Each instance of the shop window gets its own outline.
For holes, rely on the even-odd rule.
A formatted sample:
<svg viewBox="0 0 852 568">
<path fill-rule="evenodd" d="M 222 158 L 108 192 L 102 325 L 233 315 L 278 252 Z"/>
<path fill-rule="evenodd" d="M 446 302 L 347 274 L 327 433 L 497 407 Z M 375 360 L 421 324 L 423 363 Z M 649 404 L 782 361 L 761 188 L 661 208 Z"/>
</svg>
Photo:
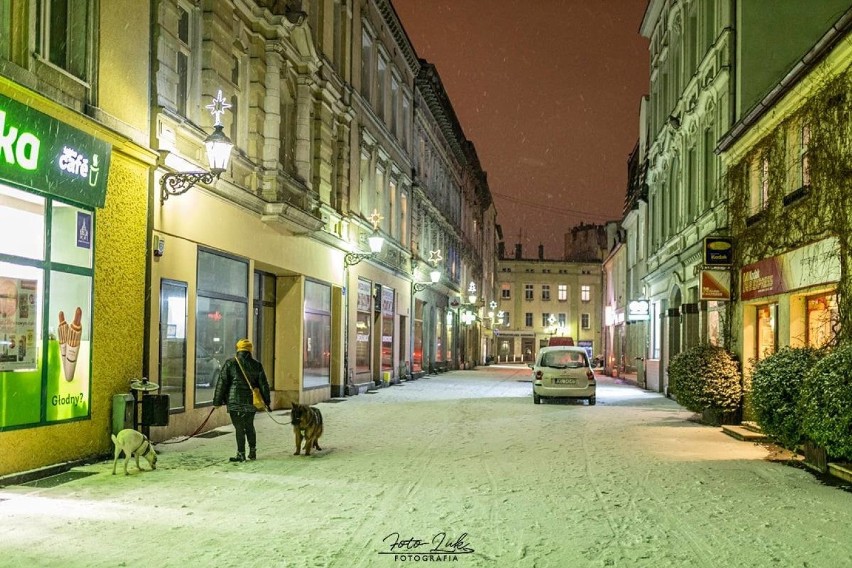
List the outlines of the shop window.
<svg viewBox="0 0 852 568">
<path fill-rule="evenodd" d="M 416 299 L 414 308 L 413 329 L 413 335 L 412 372 L 419 372 L 423 370 L 423 334 L 424 324 L 423 320 L 424 314 L 424 301 Z"/>
<path fill-rule="evenodd" d="M 90 417 L 92 268 L 93 212 L 0 185 L 0 226 L 18 238 L 0 239 L 0 394 L 0 429 Z M 47 245 L 46 210 L 55 213 L 51 242 Z M 77 212 L 83 213 L 85 238 L 78 239 Z"/>
<path fill-rule="evenodd" d="M 395 312 L 395 290 L 382 286 L 381 303 L 382 327 L 381 333 L 382 341 L 381 366 L 382 371 L 392 371 L 393 367 L 395 336 L 394 320 Z"/>
<path fill-rule="evenodd" d="M 159 376 L 160 392 L 169 396 L 170 409 L 179 409 L 185 407 L 187 353 L 186 325 L 188 316 L 187 307 L 187 283 L 172 281 L 163 279 L 160 286 L 160 315 Z M 196 360 L 200 352 L 196 350 Z M 199 367 L 198 360 L 195 368 Z"/>
<path fill-rule="evenodd" d="M 370 360 L 370 351 L 372 328 L 371 324 L 372 288 L 372 284 L 370 281 L 359 279 L 358 284 L 355 345 L 356 347 L 356 362 L 355 369 L 357 374 L 369 374 L 371 369 Z"/>
<path fill-rule="evenodd" d="M 305 298 L 303 360 L 303 387 L 308 388 L 328 385 L 330 381 L 331 325 L 331 287 L 323 283 L 305 280 Z"/>
<path fill-rule="evenodd" d="M 248 262 L 207 251 L 199 250 L 197 270 L 196 331 L 193 371 L 196 406 L 212 403 L 215 387 L 217 368 L 234 355 L 236 342 L 247 336 L 248 304 Z"/>
<path fill-rule="evenodd" d="M 777 351 L 777 304 L 770 304 L 756 307 L 757 314 L 756 345 L 756 359 L 761 360 Z"/>
<path fill-rule="evenodd" d="M 806 312 L 807 326 L 807 345 L 816 348 L 820 348 L 833 341 L 839 326 L 839 313 L 836 293 L 817 296 L 807 298 Z"/>
</svg>

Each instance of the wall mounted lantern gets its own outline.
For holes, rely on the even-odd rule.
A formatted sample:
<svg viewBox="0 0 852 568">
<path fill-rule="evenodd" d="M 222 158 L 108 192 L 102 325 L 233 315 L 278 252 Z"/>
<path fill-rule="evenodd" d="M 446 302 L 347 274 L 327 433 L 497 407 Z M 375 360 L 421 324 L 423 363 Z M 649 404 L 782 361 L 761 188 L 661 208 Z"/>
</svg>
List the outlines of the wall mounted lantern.
<svg viewBox="0 0 852 568">
<path fill-rule="evenodd" d="M 372 257 L 381 252 L 384 243 L 384 239 L 381 235 L 378 229 L 378 225 L 384 217 L 379 214 L 375 208 L 369 218 L 373 225 L 373 233 L 367 238 L 371 253 L 347 253 L 344 258 L 344 264 L 347 268 L 359 263 L 364 259 Z"/>
<path fill-rule="evenodd" d="M 214 132 L 204 140 L 207 152 L 209 167 L 209 171 L 167 173 L 160 179 L 161 189 L 161 205 L 167 200 L 170 195 L 181 195 L 200 182 L 207 184 L 213 184 L 227 168 L 233 146 L 231 140 L 224 134 L 220 116 L 231 106 L 224 98 L 220 89 L 212 103 L 206 106 L 214 117 Z"/>
<path fill-rule="evenodd" d="M 429 274 L 430 274 L 430 282 L 413 282 L 413 289 L 415 293 L 423 290 L 430 286 L 440 282 L 442 273 L 437 264 L 442 260 L 441 251 L 437 250 L 438 251 L 430 251 L 430 257 L 429 262 L 433 267 Z"/>
</svg>

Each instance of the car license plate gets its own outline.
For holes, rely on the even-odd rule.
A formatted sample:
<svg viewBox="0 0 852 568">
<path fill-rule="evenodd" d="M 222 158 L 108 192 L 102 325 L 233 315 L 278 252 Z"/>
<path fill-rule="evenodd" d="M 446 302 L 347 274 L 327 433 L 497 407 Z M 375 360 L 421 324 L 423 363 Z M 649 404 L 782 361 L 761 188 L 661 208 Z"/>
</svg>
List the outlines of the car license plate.
<svg viewBox="0 0 852 568">
<path fill-rule="evenodd" d="M 555 378 L 554 380 L 554 384 L 571 385 L 576 385 L 576 379 L 572 378 Z"/>
</svg>

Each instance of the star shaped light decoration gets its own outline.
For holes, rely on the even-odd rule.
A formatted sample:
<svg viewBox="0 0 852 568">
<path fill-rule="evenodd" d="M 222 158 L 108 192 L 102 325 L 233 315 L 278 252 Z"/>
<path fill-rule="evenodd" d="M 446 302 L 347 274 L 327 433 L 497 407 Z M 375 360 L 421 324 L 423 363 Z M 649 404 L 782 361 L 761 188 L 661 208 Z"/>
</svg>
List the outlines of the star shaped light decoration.
<svg viewBox="0 0 852 568">
<path fill-rule="evenodd" d="M 443 260 L 441 253 L 441 249 L 434 251 L 430 251 L 430 257 L 428 262 L 432 264 L 433 266 L 437 266 L 439 262 Z"/>
<path fill-rule="evenodd" d="M 375 208 L 372 213 L 368 218 L 372 223 L 375 231 L 376 229 L 377 231 L 380 221 L 384 219 L 384 218 Z"/>
<path fill-rule="evenodd" d="M 205 106 L 211 113 L 214 117 L 214 126 L 222 125 L 221 116 L 227 110 L 233 106 L 225 100 L 221 90 L 219 90 L 216 97 L 212 99 L 212 103 Z"/>
</svg>

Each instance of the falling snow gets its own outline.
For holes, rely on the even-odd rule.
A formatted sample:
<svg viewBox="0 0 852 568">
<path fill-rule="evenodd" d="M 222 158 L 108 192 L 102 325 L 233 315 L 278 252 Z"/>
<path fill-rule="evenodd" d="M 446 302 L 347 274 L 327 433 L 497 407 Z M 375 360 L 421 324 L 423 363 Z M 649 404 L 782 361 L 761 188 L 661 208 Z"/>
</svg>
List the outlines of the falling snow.
<svg viewBox="0 0 852 568">
<path fill-rule="evenodd" d="M 395 567 L 417 562 L 381 552 L 428 552 L 433 538 L 445 533 L 444 548 L 459 553 L 455 565 L 469 567 L 749 567 L 780 566 L 837 567 L 852 563 L 852 493 L 822 483 L 807 471 L 768 461 L 768 448 L 727 437 L 719 429 L 691 422 L 692 415 L 667 398 L 601 377 L 596 407 L 569 403 L 532 404 L 527 367 L 491 367 L 452 372 L 318 406 L 326 419 L 321 451 L 310 457 L 293 456 L 292 433 L 266 416 L 257 416 L 259 460 L 238 464 L 227 463 L 235 444 L 229 427 L 223 436 L 158 445 L 159 469 L 112 476 L 111 460 L 74 469 L 92 475 L 52 487 L 10 486 L 0 490 L 0 566 L 63 567 L 284 567 Z M 285 412 L 275 411 L 272 417 L 286 423 Z"/>
</svg>

